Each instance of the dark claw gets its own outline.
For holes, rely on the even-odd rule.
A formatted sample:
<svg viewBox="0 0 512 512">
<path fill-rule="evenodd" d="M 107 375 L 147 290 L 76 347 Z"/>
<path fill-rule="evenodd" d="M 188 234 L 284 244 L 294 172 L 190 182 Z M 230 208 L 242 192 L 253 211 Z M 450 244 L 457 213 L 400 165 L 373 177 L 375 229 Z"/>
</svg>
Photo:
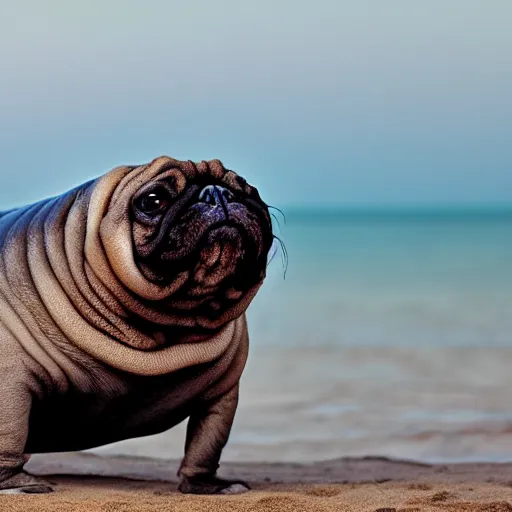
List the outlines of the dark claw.
<svg viewBox="0 0 512 512">
<path fill-rule="evenodd" d="M 21 492 L 25 494 L 37 494 L 50 493 L 54 492 L 52 488 L 52 487 L 42 484 L 38 485 L 36 485 L 27 487 L 21 489 Z"/>
<path fill-rule="evenodd" d="M 240 494 L 248 491 L 252 488 L 246 482 L 238 480 L 227 480 L 216 477 L 205 476 L 190 478 L 184 476 L 177 490 L 185 494 L 201 494 L 205 495 L 224 494 Z"/>
</svg>

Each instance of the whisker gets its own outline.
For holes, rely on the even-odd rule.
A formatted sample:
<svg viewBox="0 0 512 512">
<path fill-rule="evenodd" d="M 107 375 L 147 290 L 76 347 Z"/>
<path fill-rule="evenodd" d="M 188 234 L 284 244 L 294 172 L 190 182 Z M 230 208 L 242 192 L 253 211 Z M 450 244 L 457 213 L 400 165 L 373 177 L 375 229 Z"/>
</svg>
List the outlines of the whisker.
<svg viewBox="0 0 512 512">
<path fill-rule="evenodd" d="M 282 232 L 282 230 L 279 220 L 276 215 L 275 215 L 272 213 L 270 213 L 271 217 L 275 220 L 279 229 L 279 232 Z"/>
<path fill-rule="evenodd" d="M 278 250 L 278 249 L 277 245 L 273 243 L 272 246 L 273 252 L 269 258 L 267 264 L 267 269 L 277 254 Z"/>
<path fill-rule="evenodd" d="M 289 257 L 288 252 L 284 243 L 278 236 L 274 235 L 273 234 L 273 239 L 278 241 L 279 245 L 281 249 L 281 258 L 282 264 L 284 268 L 284 273 L 283 278 L 286 279 L 287 269 L 288 271 Z M 277 253 L 277 249 L 276 247 L 276 252 L 273 254 L 272 259 L 274 258 Z"/>
<path fill-rule="evenodd" d="M 274 241 L 277 241 L 281 250 L 281 262 L 284 269 L 284 273 L 283 278 L 286 279 L 287 272 L 288 268 L 289 258 L 288 252 L 284 243 L 277 235 L 273 234 L 272 236 Z M 282 210 L 274 206 L 266 205 L 269 210 L 274 210 L 281 214 L 281 215 L 286 226 L 286 217 Z M 279 248 L 273 242 L 272 247 L 276 249 L 268 260 L 267 269 L 270 264 L 276 255 Z M 282 231 L 280 222 L 278 217 L 272 212 L 270 212 L 271 217 L 275 220 L 281 234 Z"/>
<path fill-rule="evenodd" d="M 286 217 L 282 210 L 279 209 L 279 208 L 272 206 L 266 206 L 270 209 L 272 209 L 278 212 L 282 215 L 285 226 L 286 224 Z"/>
</svg>

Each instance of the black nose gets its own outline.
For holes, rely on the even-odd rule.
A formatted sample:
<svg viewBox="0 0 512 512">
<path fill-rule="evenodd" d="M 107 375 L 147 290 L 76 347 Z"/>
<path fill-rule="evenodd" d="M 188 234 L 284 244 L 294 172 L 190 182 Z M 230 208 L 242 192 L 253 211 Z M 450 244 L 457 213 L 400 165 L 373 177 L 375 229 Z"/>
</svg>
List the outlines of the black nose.
<svg viewBox="0 0 512 512">
<path fill-rule="evenodd" d="M 209 185 L 202 189 L 199 195 L 199 201 L 213 206 L 224 206 L 228 203 L 232 202 L 234 198 L 233 193 L 227 189 L 221 186 L 217 185 Z"/>
</svg>

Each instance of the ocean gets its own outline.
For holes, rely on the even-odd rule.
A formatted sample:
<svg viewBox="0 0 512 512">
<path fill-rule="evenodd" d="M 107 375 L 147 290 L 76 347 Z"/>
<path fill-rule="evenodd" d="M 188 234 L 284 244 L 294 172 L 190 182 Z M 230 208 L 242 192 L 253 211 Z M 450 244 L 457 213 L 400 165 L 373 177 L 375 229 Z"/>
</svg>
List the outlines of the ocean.
<svg viewBox="0 0 512 512">
<path fill-rule="evenodd" d="M 425 212 L 376 211 L 360 212 L 295 212 L 290 212 L 278 231 L 288 251 L 288 266 L 284 265 L 279 251 L 269 266 L 267 280 L 248 311 L 251 346 L 249 361 L 243 378 L 240 405 L 224 460 L 304 462 L 347 456 L 386 456 L 431 462 L 456 461 L 512 461 L 512 213 L 504 211 L 470 212 L 449 211 Z M 97 453 L 132 454 L 176 459 L 183 455 L 184 424 L 172 431 L 93 450 Z"/>
</svg>

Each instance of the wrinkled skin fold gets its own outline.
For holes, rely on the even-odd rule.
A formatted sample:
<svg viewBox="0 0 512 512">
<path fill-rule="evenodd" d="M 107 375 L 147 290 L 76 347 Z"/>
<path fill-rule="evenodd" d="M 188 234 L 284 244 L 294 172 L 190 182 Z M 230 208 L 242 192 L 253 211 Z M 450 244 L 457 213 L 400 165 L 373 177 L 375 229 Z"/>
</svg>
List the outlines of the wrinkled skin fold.
<svg viewBox="0 0 512 512">
<path fill-rule="evenodd" d="M 185 455 L 180 471 L 180 490 L 191 493 L 232 493 L 248 489 L 243 482 L 227 482 L 215 477 L 221 453 L 227 441 L 237 405 L 239 381 L 249 352 L 245 312 L 264 280 L 268 255 L 273 239 L 269 213 L 258 192 L 233 171 L 226 170 L 219 161 L 192 163 L 161 156 L 147 165 L 115 168 L 104 176 L 57 197 L 0 214 L 0 432 L 0 489 L 9 492 L 49 492 L 51 487 L 22 472 L 26 454 L 78 450 L 164 431 L 189 417 Z"/>
</svg>

